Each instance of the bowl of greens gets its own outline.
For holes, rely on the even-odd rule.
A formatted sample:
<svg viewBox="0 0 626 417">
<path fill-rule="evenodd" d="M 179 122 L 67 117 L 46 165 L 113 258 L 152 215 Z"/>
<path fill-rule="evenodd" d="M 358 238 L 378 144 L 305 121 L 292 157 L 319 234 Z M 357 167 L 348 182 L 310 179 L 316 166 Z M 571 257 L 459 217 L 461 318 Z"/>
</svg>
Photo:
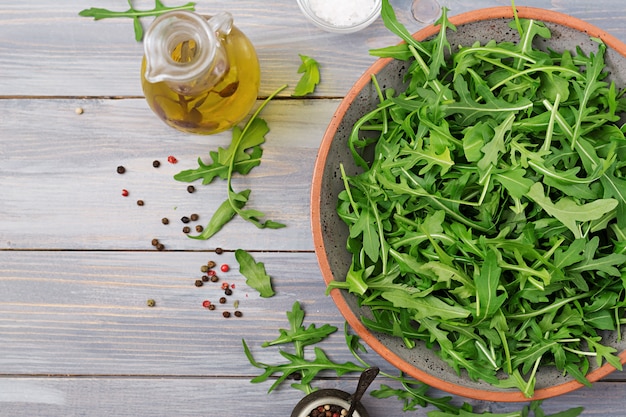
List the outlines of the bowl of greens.
<svg viewBox="0 0 626 417">
<path fill-rule="evenodd" d="M 374 350 L 403 372 L 434 387 L 466 397 L 495 401 L 522 401 L 552 397 L 588 385 L 626 363 L 626 162 L 625 113 L 626 46 L 614 37 L 578 19 L 544 9 L 500 7 L 480 10 L 448 18 L 446 9 L 436 24 L 411 35 L 397 20 L 388 1 L 383 1 L 382 16 L 386 26 L 403 40 L 402 44 L 371 51 L 381 58 L 354 84 L 332 119 L 320 147 L 312 184 L 311 211 L 315 249 L 328 291 L 353 330 Z"/>
</svg>

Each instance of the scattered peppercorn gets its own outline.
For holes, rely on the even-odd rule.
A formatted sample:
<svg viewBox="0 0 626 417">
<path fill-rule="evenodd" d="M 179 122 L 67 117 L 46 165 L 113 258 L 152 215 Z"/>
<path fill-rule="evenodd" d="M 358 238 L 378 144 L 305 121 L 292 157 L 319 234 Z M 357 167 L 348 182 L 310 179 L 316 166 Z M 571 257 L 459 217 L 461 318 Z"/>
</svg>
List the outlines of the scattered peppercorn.
<svg viewBox="0 0 626 417">
<path fill-rule="evenodd" d="M 231 316 L 230 312 L 226 311 L 225 310 L 222 314 L 224 318 L 229 318 Z"/>
<path fill-rule="evenodd" d="M 225 264 L 222 264 L 220 268 L 222 272 L 228 272 L 230 268 L 229 265 Z"/>
<path fill-rule="evenodd" d="M 144 201 L 142 200 L 137 200 L 137 204 L 138 206 L 142 206 L 144 205 Z"/>
<path fill-rule="evenodd" d="M 211 269 L 209 269 L 207 272 L 208 275 L 211 276 L 215 276 L 216 274 L 215 270 Z M 207 268 L 211 268 L 209 267 L 211 266 L 207 265 Z"/>
<path fill-rule="evenodd" d="M 129 194 L 128 190 L 124 189 L 122 191 L 122 196 L 127 197 Z"/>
<path fill-rule="evenodd" d="M 118 166 L 117 169 L 117 173 L 120 174 L 124 174 L 125 172 L 126 171 L 124 166 Z"/>
<path fill-rule="evenodd" d="M 233 292 L 232 291 L 230 288 L 226 288 L 224 291 L 225 295 L 229 296 L 232 295 Z"/>
<path fill-rule="evenodd" d="M 227 301 L 225 297 L 220 297 L 219 302 L 221 304 L 225 304 L 226 302 Z"/>
<path fill-rule="evenodd" d="M 190 218 L 186 216 L 184 216 L 180 218 L 181 222 L 186 224 L 190 222 Z"/>
<path fill-rule="evenodd" d="M 154 160 L 152 164 L 153 167 L 156 168 L 160 167 L 160 161 L 156 160 Z"/>
<path fill-rule="evenodd" d="M 207 265 L 209 268 L 213 268 L 217 265 L 216 264 L 215 262 L 211 260 L 212 261 L 208 261 Z"/>
<path fill-rule="evenodd" d="M 217 307 L 213 304 L 210 304 L 208 307 L 209 310 L 215 310 L 216 308 Z"/>
<path fill-rule="evenodd" d="M 237 317 L 242 317 L 242 315 L 243 315 L 241 311 L 238 310 L 234 312 L 234 315 Z"/>
<path fill-rule="evenodd" d="M 193 185 L 189 185 L 187 188 L 187 192 L 190 193 L 194 193 L 196 190 L 194 186 Z"/>
<path fill-rule="evenodd" d="M 170 155 L 167 159 L 169 163 L 174 164 L 176 164 L 178 162 L 177 158 L 174 158 L 176 157 Z"/>
<path fill-rule="evenodd" d="M 215 248 L 215 253 L 219 255 L 223 253 L 223 249 L 218 247 L 219 248 Z"/>
<path fill-rule="evenodd" d="M 211 282 L 218 282 L 219 278 L 217 275 L 212 275 L 210 278 Z"/>
<path fill-rule="evenodd" d="M 233 304 L 233 306 L 236 310 L 239 306 L 239 300 L 235 300 Z"/>
<path fill-rule="evenodd" d="M 169 224 L 169 219 L 164 217 L 163 219 L 162 217 L 162 221 L 161 219 L 162 224 L 166 225 Z"/>
<path fill-rule="evenodd" d="M 75 112 L 78 116 L 79 115 L 84 113 L 84 109 L 82 107 L 79 107 L 75 108 Z"/>
<path fill-rule="evenodd" d="M 203 285 L 203 281 L 200 279 L 196 280 L 195 281 L 195 286 L 197 287 L 201 287 Z"/>
<path fill-rule="evenodd" d="M 182 231 L 184 231 L 182 232 L 186 234 L 190 233 L 191 229 L 187 226 L 185 226 L 186 227 L 183 227 Z"/>
<path fill-rule="evenodd" d="M 226 290 L 229 286 L 230 285 L 226 282 L 223 282 L 221 286 L 222 290 Z"/>
<path fill-rule="evenodd" d="M 203 275 L 201 278 L 203 282 L 207 282 L 209 281 L 209 277 L 207 275 Z"/>
<path fill-rule="evenodd" d="M 212 303 L 208 300 L 204 300 L 202 303 L 203 307 L 208 308 L 211 304 Z"/>
<path fill-rule="evenodd" d="M 201 233 L 203 230 L 203 226 L 199 225 L 195 225 L 197 226 L 195 228 L 196 232 Z"/>
<path fill-rule="evenodd" d="M 165 247 L 162 243 L 158 243 L 156 246 L 156 248 L 158 251 L 162 251 L 166 248 Z"/>
<path fill-rule="evenodd" d="M 208 271 L 208 266 L 206 265 L 202 265 L 200 269 L 202 271 L 200 272 L 207 273 Z"/>
<path fill-rule="evenodd" d="M 153 238 L 151 242 L 152 246 L 157 246 L 159 243 L 158 239 L 155 238 L 154 240 Z"/>
<path fill-rule="evenodd" d="M 153 307 L 157 304 L 156 303 L 154 299 L 148 299 L 147 302 L 147 306 L 149 307 Z"/>
<path fill-rule="evenodd" d="M 194 213 L 190 215 L 190 220 L 193 221 L 197 221 L 199 219 L 199 215 Z"/>
</svg>

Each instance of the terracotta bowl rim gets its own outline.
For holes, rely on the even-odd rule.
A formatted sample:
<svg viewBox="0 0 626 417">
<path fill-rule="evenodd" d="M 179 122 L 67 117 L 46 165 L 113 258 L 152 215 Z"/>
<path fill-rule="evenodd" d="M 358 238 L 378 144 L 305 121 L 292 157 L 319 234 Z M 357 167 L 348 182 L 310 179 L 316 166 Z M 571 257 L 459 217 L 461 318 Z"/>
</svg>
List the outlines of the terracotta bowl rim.
<svg viewBox="0 0 626 417">
<path fill-rule="evenodd" d="M 366 328 L 348 306 L 338 289 L 333 289 L 331 293 L 332 298 L 343 316 L 350 325 L 367 344 L 387 361 L 405 373 L 431 386 L 453 394 L 475 399 L 498 402 L 524 402 L 549 398 L 570 392 L 585 386 L 575 380 L 569 381 L 561 384 L 536 390 L 532 398 L 525 397 L 521 392 L 510 391 L 492 391 L 466 387 L 451 383 L 413 367 L 388 349 Z M 376 61 L 353 85 L 339 105 L 331 120 L 322 140 L 314 168 L 311 192 L 311 223 L 314 245 L 322 275 L 326 284 L 333 280 L 329 262 L 326 258 L 321 226 L 321 214 L 320 199 L 324 166 L 334 137 L 344 114 L 363 88 L 371 81 L 371 74 L 377 73 L 393 60 L 390 58 L 381 58 Z M 626 45 L 622 41 L 597 27 L 579 19 L 566 14 L 541 8 L 516 6 L 519 17 L 557 24 L 574 29 L 600 39 L 609 47 L 626 57 Z M 502 6 L 475 10 L 450 17 L 449 21 L 458 26 L 473 22 L 513 17 L 512 7 Z M 596 382 L 616 370 L 609 363 L 590 372 L 586 377 L 592 382 Z M 415 40 L 423 40 L 438 33 L 438 26 L 430 25 L 413 34 Z M 619 355 L 622 364 L 626 364 L 626 350 Z"/>
</svg>

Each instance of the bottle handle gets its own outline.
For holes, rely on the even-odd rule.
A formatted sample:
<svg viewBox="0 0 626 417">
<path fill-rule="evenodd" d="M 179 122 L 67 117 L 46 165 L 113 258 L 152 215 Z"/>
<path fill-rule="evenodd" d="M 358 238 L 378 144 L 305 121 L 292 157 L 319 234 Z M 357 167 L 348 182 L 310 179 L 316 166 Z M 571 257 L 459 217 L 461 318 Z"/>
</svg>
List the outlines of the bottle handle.
<svg viewBox="0 0 626 417">
<path fill-rule="evenodd" d="M 233 18 L 231 14 L 227 12 L 221 12 L 211 17 L 211 18 L 207 21 L 212 30 L 216 33 L 218 37 L 224 36 L 228 36 L 232 30 L 233 22 Z"/>
</svg>

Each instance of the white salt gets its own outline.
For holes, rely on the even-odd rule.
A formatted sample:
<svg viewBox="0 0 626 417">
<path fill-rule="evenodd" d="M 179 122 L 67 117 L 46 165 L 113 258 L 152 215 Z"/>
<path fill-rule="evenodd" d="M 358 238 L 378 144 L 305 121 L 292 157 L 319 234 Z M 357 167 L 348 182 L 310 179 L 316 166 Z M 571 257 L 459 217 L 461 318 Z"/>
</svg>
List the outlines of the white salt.
<svg viewBox="0 0 626 417">
<path fill-rule="evenodd" d="M 376 0 L 310 0 L 309 3 L 311 9 L 319 18 L 334 26 L 341 27 L 346 27 L 361 23 L 367 19 L 372 13 L 376 4 Z"/>
</svg>

